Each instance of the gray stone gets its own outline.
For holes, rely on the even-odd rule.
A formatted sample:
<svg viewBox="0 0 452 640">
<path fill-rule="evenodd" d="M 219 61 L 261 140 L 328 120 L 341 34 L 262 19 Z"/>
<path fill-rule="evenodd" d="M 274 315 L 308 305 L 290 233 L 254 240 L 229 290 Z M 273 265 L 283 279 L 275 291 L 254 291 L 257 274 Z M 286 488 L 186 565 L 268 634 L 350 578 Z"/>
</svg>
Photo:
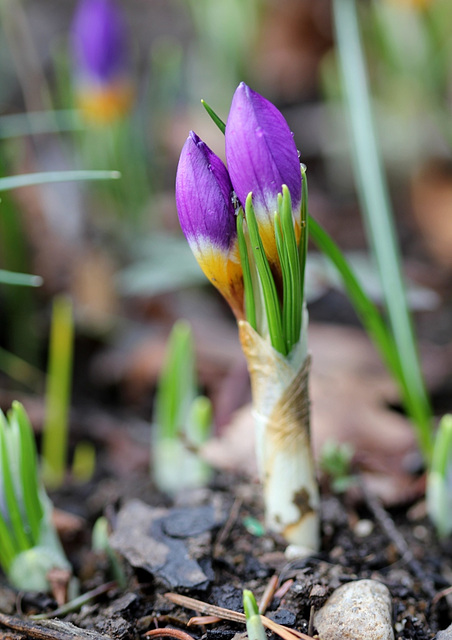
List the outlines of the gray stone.
<svg viewBox="0 0 452 640">
<path fill-rule="evenodd" d="M 138 500 L 131 500 L 123 506 L 118 515 L 116 528 L 110 539 L 111 547 L 124 556 L 133 567 L 144 569 L 171 588 L 187 588 L 206 589 L 209 584 L 208 565 L 202 569 L 198 561 L 203 561 L 203 550 L 206 545 L 206 536 L 210 539 L 210 531 L 222 524 L 214 509 L 209 506 L 194 507 L 187 509 L 178 508 L 174 509 L 153 508 Z"/>
<path fill-rule="evenodd" d="M 452 640 L 452 624 L 451 624 L 444 630 L 439 631 L 436 636 L 434 640 Z"/>
<path fill-rule="evenodd" d="M 335 590 L 322 608 L 314 614 L 314 624 L 322 640 L 394 640 L 394 635 L 391 618 L 392 606 L 392 601 L 390 593 L 387 587 L 381 583 L 373 580 L 360 580 L 345 584 Z"/>
</svg>

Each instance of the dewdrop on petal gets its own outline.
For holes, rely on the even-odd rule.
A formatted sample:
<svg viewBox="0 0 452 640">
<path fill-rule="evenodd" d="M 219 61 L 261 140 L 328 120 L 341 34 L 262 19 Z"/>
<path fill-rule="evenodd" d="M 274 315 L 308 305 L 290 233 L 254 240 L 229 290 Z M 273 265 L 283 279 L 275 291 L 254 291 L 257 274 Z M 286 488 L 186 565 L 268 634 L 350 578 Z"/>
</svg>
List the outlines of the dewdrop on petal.
<svg viewBox="0 0 452 640">
<path fill-rule="evenodd" d="M 86 120 L 92 124 L 103 125 L 109 124 L 122 117 L 130 110 L 134 96 L 134 88 L 129 69 L 126 35 L 124 18 L 114 0 L 80 0 L 77 6 L 71 29 L 72 59 L 73 57 L 75 91 L 77 102 Z"/>
</svg>

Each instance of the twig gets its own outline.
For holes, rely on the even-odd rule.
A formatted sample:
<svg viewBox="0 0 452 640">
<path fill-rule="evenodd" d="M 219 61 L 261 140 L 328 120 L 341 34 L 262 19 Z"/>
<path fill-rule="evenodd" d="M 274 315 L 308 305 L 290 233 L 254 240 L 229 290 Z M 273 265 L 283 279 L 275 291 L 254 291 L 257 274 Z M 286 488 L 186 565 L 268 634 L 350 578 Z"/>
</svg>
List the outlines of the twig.
<svg viewBox="0 0 452 640">
<path fill-rule="evenodd" d="M 436 596 L 436 591 L 433 586 L 432 582 L 428 577 L 418 561 L 417 561 L 403 536 L 398 530 L 393 520 L 390 515 L 384 508 L 378 499 L 369 489 L 361 477 L 361 489 L 366 502 L 380 526 L 390 541 L 394 544 L 402 559 L 408 566 L 416 577 L 420 580 L 422 589 L 432 599 Z"/>
<path fill-rule="evenodd" d="M 144 634 L 147 637 L 170 637 L 175 638 L 178 640 L 194 640 L 193 636 L 181 630 L 175 629 L 163 628 L 165 629 L 154 629 L 149 631 Z"/>
<path fill-rule="evenodd" d="M 35 620 L 44 620 L 49 618 L 53 618 L 58 616 L 62 616 L 79 609 L 85 604 L 97 597 L 106 593 L 112 588 L 117 586 L 117 583 L 113 581 L 99 586 L 94 589 L 83 594 L 52 611 L 32 616 L 30 617 Z"/>
<path fill-rule="evenodd" d="M 197 616 L 191 617 L 187 623 L 187 627 L 194 626 L 202 626 L 216 623 L 221 621 L 221 617 L 210 615 L 212 616 Z"/>
<path fill-rule="evenodd" d="M 246 624 L 246 616 L 242 613 L 238 612 L 213 605 L 185 596 L 173 593 L 164 593 L 165 597 L 175 604 L 209 615 L 214 615 L 226 620 L 242 624 Z M 311 636 L 306 635 L 301 632 L 276 623 L 264 615 L 260 615 L 261 619 L 264 626 L 278 635 L 285 640 L 313 640 Z"/>
<path fill-rule="evenodd" d="M 23 634 L 27 639 L 40 640 L 111 640 L 111 637 L 90 630 L 86 630 L 75 626 L 75 625 L 58 620 L 34 621 L 26 620 L 0 613 L 0 624 L 8 628 Z"/>
<path fill-rule="evenodd" d="M 200 601 L 196 599 L 178 594 L 174 593 L 164 593 L 165 597 L 174 603 L 180 606 L 194 610 L 203 614 L 217 616 L 223 619 L 242 624 L 246 624 L 246 618 L 243 613 L 237 612 L 214 605 Z"/>
<path fill-rule="evenodd" d="M 440 591 L 433 597 L 432 602 L 432 607 L 434 607 L 438 604 L 439 600 L 446 596 L 451 594 L 452 592 L 452 586 L 450 586 Z"/>
<path fill-rule="evenodd" d="M 238 496 L 234 501 L 230 510 L 228 518 L 225 524 L 219 533 L 215 542 L 213 549 L 213 557 L 217 558 L 220 553 L 221 546 L 227 538 L 235 523 L 238 517 L 243 500 Z"/>
<path fill-rule="evenodd" d="M 275 573 L 269 581 L 265 590 L 260 600 L 259 605 L 259 613 L 264 615 L 274 596 L 276 588 L 278 584 L 278 577 Z"/>
<path fill-rule="evenodd" d="M 294 580 L 292 579 L 288 579 L 282 584 L 276 592 L 275 591 L 274 597 L 278 599 L 282 599 L 287 593 L 290 589 L 294 582 Z"/>
</svg>

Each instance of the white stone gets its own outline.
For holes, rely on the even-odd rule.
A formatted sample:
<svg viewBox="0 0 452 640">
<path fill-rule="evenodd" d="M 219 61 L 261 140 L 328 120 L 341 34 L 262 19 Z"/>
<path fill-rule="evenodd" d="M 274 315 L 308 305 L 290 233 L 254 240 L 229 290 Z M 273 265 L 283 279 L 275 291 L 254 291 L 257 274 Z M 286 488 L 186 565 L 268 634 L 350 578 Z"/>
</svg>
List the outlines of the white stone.
<svg viewBox="0 0 452 640">
<path fill-rule="evenodd" d="M 373 580 L 360 580 L 345 584 L 335 590 L 322 608 L 314 614 L 314 624 L 321 640 L 394 640 L 394 634 L 391 617 L 392 607 L 392 601 L 390 593 L 387 587 L 381 583 Z"/>
</svg>

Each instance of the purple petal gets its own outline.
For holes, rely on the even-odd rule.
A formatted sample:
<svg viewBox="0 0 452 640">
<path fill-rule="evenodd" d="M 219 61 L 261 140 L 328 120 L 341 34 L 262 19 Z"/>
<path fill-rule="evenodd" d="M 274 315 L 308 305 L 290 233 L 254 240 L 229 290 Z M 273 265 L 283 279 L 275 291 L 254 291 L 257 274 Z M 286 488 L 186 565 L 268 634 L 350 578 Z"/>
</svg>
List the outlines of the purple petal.
<svg viewBox="0 0 452 640">
<path fill-rule="evenodd" d="M 292 134 L 286 121 L 278 109 L 271 103 L 242 82 L 237 88 L 233 98 L 225 132 L 226 156 L 229 172 L 234 189 L 241 203 L 244 204 L 248 193 L 252 190 L 254 207 L 257 217 L 270 216 L 273 225 L 273 213 L 277 208 L 277 194 L 281 192 L 283 183 L 287 185 L 291 195 L 293 210 L 297 211 L 301 202 L 301 173 L 297 149 Z"/>
<path fill-rule="evenodd" d="M 124 17 L 113 0 L 81 0 L 77 7 L 72 27 L 72 45 L 73 55 L 76 71 L 82 79 L 89 79 L 101 82 L 107 82 L 121 74 L 127 69 L 126 37 Z"/>
<path fill-rule="evenodd" d="M 182 150 L 178 166 L 176 180 L 176 200 L 180 223 L 183 231 L 191 245 L 197 245 L 198 251 L 206 241 L 225 252 L 231 248 L 236 236 L 236 224 L 234 208 L 232 201 L 232 185 L 225 165 L 194 132 L 191 132 Z"/>
</svg>

